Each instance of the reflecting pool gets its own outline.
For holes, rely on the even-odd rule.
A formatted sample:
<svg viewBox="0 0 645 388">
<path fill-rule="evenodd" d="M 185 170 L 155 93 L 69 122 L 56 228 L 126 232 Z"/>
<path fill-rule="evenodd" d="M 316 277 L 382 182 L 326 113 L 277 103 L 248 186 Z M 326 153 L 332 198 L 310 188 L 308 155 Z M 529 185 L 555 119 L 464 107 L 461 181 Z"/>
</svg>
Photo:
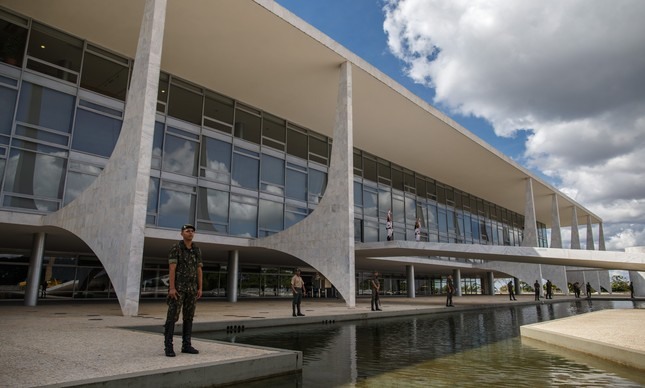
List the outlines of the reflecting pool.
<svg viewBox="0 0 645 388">
<path fill-rule="evenodd" d="M 520 340 L 520 326 L 605 309 L 622 309 L 645 308 L 644 302 L 584 300 L 580 301 L 457 312 L 446 314 L 429 314 L 412 317 L 390 318 L 327 324 L 247 330 L 241 333 L 200 333 L 198 337 L 231 342 L 303 351 L 303 374 L 263 380 L 252 384 L 244 383 L 243 387 L 349 387 L 506 386 L 588 386 L 645 387 L 645 376 L 638 371 L 588 356 Z"/>
</svg>

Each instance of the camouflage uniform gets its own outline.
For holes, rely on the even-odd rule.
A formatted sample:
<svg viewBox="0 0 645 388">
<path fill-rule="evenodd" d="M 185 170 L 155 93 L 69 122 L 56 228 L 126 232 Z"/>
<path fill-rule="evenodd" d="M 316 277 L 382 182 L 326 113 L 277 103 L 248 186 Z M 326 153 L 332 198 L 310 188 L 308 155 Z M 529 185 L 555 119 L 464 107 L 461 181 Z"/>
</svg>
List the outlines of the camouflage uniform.
<svg viewBox="0 0 645 388">
<path fill-rule="evenodd" d="M 167 298 L 168 309 L 165 327 L 166 347 L 172 347 L 172 338 L 174 331 L 174 326 L 177 321 L 183 308 L 183 316 L 182 351 L 193 346 L 191 344 L 192 324 L 197 301 L 198 281 L 198 268 L 202 266 L 202 256 L 200 248 L 193 243 L 191 249 L 187 248 L 182 240 L 180 241 L 172 247 L 169 254 L 169 264 L 176 264 L 175 279 L 175 288 L 177 292 L 177 299 Z"/>
</svg>

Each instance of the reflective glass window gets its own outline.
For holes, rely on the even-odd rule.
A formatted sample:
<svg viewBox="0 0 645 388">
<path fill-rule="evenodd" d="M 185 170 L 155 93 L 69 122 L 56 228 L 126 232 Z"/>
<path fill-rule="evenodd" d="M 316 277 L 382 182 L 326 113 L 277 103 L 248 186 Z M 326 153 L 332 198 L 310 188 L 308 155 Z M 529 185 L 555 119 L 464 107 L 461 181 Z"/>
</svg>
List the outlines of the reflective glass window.
<svg viewBox="0 0 645 388">
<path fill-rule="evenodd" d="M 164 124 L 160 122 L 156 121 L 155 123 L 153 139 L 152 152 L 151 168 L 156 169 L 161 169 L 161 162 L 163 146 L 164 132 Z"/>
<path fill-rule="evenodd" d="M 355 182 L 353 183 L 354 187 L 354 205 L 357 206 L 362 206 L 363 204 L 363 199 L 362 195 L 363 189 L 362 190 L 363 185 L 359 182 Z"/>
<path fill-rule="evenodd" d="M 76 73 L 80 71 L 83 41 L 64 33 L 36 23 L 33 23 L 28 45 L 28 55 L 41 60 L 49 64 L 55 66 L 50 66 L 33 60 L 29 61 L 27 67 L 40 72 L 74 83 L 76 83 L 78 79 L 77 75 L 64 69 L 68 69 Z"/>
<path fill-rule="evenodd" d="M 210 92 L 205 96 L 204 116 L 208 117 L 227 124 L 233 124 L 234 102 L 229 98 Z"/>
<path fill-rule="evenodd" d="M 437 213 L 437 206 L 434 204 L 429 204 L 427 208 L 428 208 L 428 218 L 427 222 L 429 227 L 432 226 L 433 228 L 437 228 L 438 226 Z"/>
<path fill-rule="evenodd" d="M 287 169 L 286 182 L 286 196 L 290 198 L 306 201 L 307 187 L 307 174 L 302 172 L 290 169 Z"/>
<path fill-rule="evenodd" d="M 265 154 L 261 154 L 261 169 L 262 191 L 281 196 L 284 196 L 285 173 L 284 160 L 280 159 Z"/>
<path fill-rule="evenodd" d="M 381 229 L 386 230 L 383 228 L 379 228 L 377 224 L 376 223 L 368 222 L 364 222 L 363 225 L 363 232 L 364 242 L 375 242 L 379 241 L 379 229 Z"/>
<path fill-rule="evenodd" d="M 228 233 L 229 201 L 229 193 L 224 191 L 200 187 L 198 193 L 198 205 L 197 214 L 198 230 L 203 230 L 221 233 Z"/>
<path fill-rule="evenodd" d="M 17 120 L 23 122 L 32 124 L 68 133 L 71 131 L 71 127 L 74 109 L 75 100 L 73 96 L 47 88 L 27 82 L 23 82 L 20 93 L 17 116 Z"/>
<path fill-rule="evenodd" d="M 41 197 L 60 199 L 62 198 L 64 178 L 64 174 L 66 167 L 66 159 L 52 155 L 40 154 L 23 150 L 12 149 L 8 158 L 5 184 L 4 190 L 10 192 Z"/>
<path fill-rule="evenodd" d="M 323 172 L 312 169 L 309 169 L 308 180 L 309 178 L 308 187 L 309 197 L 309 201 L 313 203 L 318 203 L 324 194 L 326 186 L 327 180 L 327 174 Z"/>
<path fill-rule="evenodd" d="M 22 67 L 27 38 L 27 28 L 22 27 L 4 20 L 0 19 L 0 42 L 4 42 L 0 46 L 0 61 L 18 67 Z"/>
<path fill-rule="evenodd" d="M 315 161 L 319 163 L 327 165 L 328 155 L 328 145 L 326 139 L 320 139 L 316 137 L 309 135 L 309 156 L 310 160 Z"/>
<path fill-rule="evenodd" d="M 404 197 L 405 205 L 405 218 L 407 219 L 407 223 L 413 225 L 416 221 L 417 215 L 417 211 L 416 200 L 412 198 L 408 197 Z"/>
<path fill-rule="evenodd" d="M 237 195 L 231 195 L 230 214 L 230 234 L 232 235 L 244 237 L 257 237 L 257 220 L 258 210 L 257 199 L 249 197 Z"/>
<path fill-rule="evenodd" d="M 120 133 L 122 122 L 121 120 L 103 115 L 83 109 L 78 109 L 77 112 L 72 145 L 72 149 L 105 157 L 110 157 L 118 139 Z"/>
<path fill-rule="evenodd" d="M 67 204 L 77 197 L 81 193 L 92 183 L 101 172 L 103 168 L 75 161 L 69 161 L 69 170 L 67 176 L 67 182 L 65 186 L 65 191 L 64 204 Z"/>
<path fill-rule="evenodd" d="M 403 198 L 397 195 L 392 197 L 392 213 L 394 221 L 397 222 L 401 223 L 405 222 L 405 207 Z"/>
<path fill-rule="evenodd" d="M 392 187 L 395 189 L 400 190 L 404 190 L 404 186 L 403 173 L 402 171 L 396 169 L 392 169 Z"/>
<path fill-rule="evenodd" d="M 275 117 L 265 113 L 263 117 L 263 132 L 262 130 L 263 137 L 262 144 L 282 151 L 285 151 L 286 135 L 286 124 L 285 120 Z"/>
<path fill-rule="evenodd" d="M 202 124 L 202 96 L 199 94 L 191 90 L 172 84 L 171 83 L 170 88 L 168 107 L 168 115 L 189 122 L 200 125 Z"/>
<path fill-rule="evenodd" d="M 157 101 L 158 101 L 157 106 L 157 111 L 162 112 L 160 113 L 165 113 L 167 104 L 169 84 L 169 75 L 164 72 L 160 72 L 160 77 L 159 81 Z"/>
<path fill-rule="evenodd" d="M 287 153 L 289 154 L 306 160 L 308 155 L 307 142 L 307 134 L 292 129 L 288 129 L 287 134 Z"/>
<path fill-rule="evenodd" d="M 124 101 L 126 96 L 129 74 L 129 69 L 127 65 L 115 62 L 94 54 L 90 52 L 86 52 L 83 62 L 83 68 L 81 78 L 81 87 L 111 97 Z"/>
<path fill-rule="evenodd" d="M 290 227 L 290 226 L 294 225 L 304 219 L 307 215 L 307 209 L 303 208 L 298 208 L 291 206 L 285 206 L 285 229 Z"/>
<path fill-rule="evenodd" d="M 201 145 L 202 150 L 201 155 L 201 176 L 218 181 L 226 183 L 230 183 L 231 173 L 231 144 L 209 137 L 203 137 Z"/>
<path fill-rule="evenodd" d="M 234 136 L 251 142 L 256 144 L 260 144 L 261 122 L 260 116 L 248 112 L 240 109 L 236 109 L 235 113 Z"/>
<path fill-rule="evenodd" d="M 284 207 L 282 203 L 272 201 L 264 200 L 260 200 L 259 215 L 259 223 L 260 229 L 267 230 L 275 231 L 279 231 L 283 230 L 284 216 Z"/>
<path fill-rule="evenodd" d="M 151 177 L 149 183 L 149 190 L 147 210 L 148 213 L 157 213 L 157 209 L 159 201 L 159 186 L 160 182 L 159 178 L 155 178 Z"/>
<path fill-rule="evenodd" d="M 367 158 L 363 158 L 363 165 L 364 163 L 363 174 L 364 178 L 373 182 L 377 182 L 377 164 L 375 160 Z"/>
<path fill-rule="evenodd" d="M 366 188 L 365 187 L 363 192 L 364 210 L 364 216 L 378 217 L 378 205 L 377 192 Z"/>
<path fill-rule="evenodd" d="M 391 210 L 394 214 L 394 210 L 392 206 L 392 200 L 391 191 L 381 188 L 378 193 L 378 207 L 379 215 L 384 218 L 386 217 L 388 210 Z M 396 217 L 395 213 L 393 216 Z"/>
<path fill-rule="evenodd" d="M 166 135 L 163 156 L 163 170 L 165 171 L 196 176 L 197 156 L 197 143 L 193 141 L 168 134 Z"/>
<path fill-rule="evenodd" d="M 246 155 L 238 153 L 234 153 L 233 158 L 233 165 L 232 184 L 254 190 L 258 190 L 259 172 L 259 160 L 256 158 L 250 157 Z"/>
<path fill-rule="evenodd" d="M 17 91 L 15 90 L 0 86 L 0 134 L 5 134 L 9 135 L 11 132 L 11 127 L 12 125 L 16 101 Z"/>
<path fill-rule="evenodd" d="M 176 229 L 180 228 L 182 224 L 194 222 L 195 206 L 195 196 L 192 192 L 192 188 L 179 185 L 175 185 L 169 186 L 163 183 L 160 192 L 158 226 Z M 180 191 L 173 188 L 176 187 L 186 191 Z"/>
</svg>

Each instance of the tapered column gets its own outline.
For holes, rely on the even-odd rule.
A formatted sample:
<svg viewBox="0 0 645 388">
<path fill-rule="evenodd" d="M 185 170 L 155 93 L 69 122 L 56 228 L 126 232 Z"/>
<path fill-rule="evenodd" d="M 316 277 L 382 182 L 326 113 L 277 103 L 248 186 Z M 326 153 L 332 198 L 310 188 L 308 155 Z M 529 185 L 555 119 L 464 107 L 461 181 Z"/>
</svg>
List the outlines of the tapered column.
<svg viewBox="0 0 645 388">
<path fill-rule="evenodd" d="M 415 298 L 415 275 L 414 266 L 412 265 L 406 265 L 407 289 L 407 296 L 410 298 Z"/>
<path fill-rule="evenodd" d="M 493 271 L 488 271 L 487 273 L 486 271 L 487 279 L 487 287 L 486 294 L 489 295 L 493 295 L 495 294 L 494 289 L 495 288 L 494 284 L 495 280 Z"/>
<path fill-rule="evenodd" d="M 526 182 L 525 201 L 524 224 L 524 231 L 521 246 L 528 247 L 538 247 L 537 234 L 537 225 L 535 212 L 532 178 L 527 178 Z"/>
<path fill-rule="evenodd" d="M 40 232 L 33 235 L 32 250 L 29 266 L 27 282 L 24 302 L 25 306 L 36 306 L 39 293 L 38 293 L 41 282 L 41 274 L 43 259 L 45 240 L 45 233 Z"/>
<path fill-rule="evenodd" d="M 599 250 L 601 251 L 605 251 L 606 249 L 605 245 L 605 241 L 603 228 L 603 224 L 601 221 L 599 224 Z"/>
<path fill-rule="evenodd" d="M 352 65 L 346 61 L 340 67 L 332 150 L 328 172 L 328 182 L 324 196 L 314 211 L 308 217 L 284 231 L 264 238 L 251 241 L 249 245 L 285 252 L 307 263 L 331 282 L 344 299 L 349 308 L 355 307 L 356 290 L 355 281 L 354 222 L 353 189 L 353 118 L 352 95 Z"/>
<path fill-rule="evenodd" d="M 455 290 L 455 295 L 458 296 L 462 296 L 461 281 L 460 269 L 453 269 L 453 279 Z"/>
<path fill-rule="evenodd" d="M 574 206 L 572 210 L 571 234 L 571 249 L 581 249 L 580 245 L 579 230 L 577 211 L 577 208 Z"/>
<path fill-rule="evenodd" d="M 552 216 L 551 237 L 550 248 L 562 248 L 562 244 L 561 229 L 559 208 L 557 194 L 553 194 L 552 199 Z"/>
<path fill-rule="evenodd" d="M 591 221 L 591 216 L 587 214 L 586 218 L 587 222 L 586 235 L 586 249 L 589 250 L 595 250 L 595 247 L 593 237 L 593 233 Z"/>
<path fill-rule="evenodd" d="M 138 313 L 149 184 L 152 149 L 166 9 L 166 0 L 146 0 L 131 80 L 128 91 L 122 128 L 113 152 L 105 168 L 92 184 L 72 202 L 60 210 L 44 217 L 44 224 L 56 226 L 74 233 L 86 243 L 102 263 L 111 281 L 124 315 L 134 315 Z"/>
<path fill-rule="evenodd" d="M 226 294 L 228 302 L 237 302 L 238 296 L 238 290 L 239 268 L 239 250 L 234 250 L 230 252 L 229 250 L 227 272 L 228 270 Z"/>
</svg>

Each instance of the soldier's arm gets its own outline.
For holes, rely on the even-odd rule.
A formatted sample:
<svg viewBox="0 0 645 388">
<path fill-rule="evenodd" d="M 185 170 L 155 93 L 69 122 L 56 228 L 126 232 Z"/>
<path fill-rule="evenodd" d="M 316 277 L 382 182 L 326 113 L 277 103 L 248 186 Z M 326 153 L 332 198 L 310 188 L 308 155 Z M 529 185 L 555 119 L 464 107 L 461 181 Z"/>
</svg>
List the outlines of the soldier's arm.
<svg viewBox="0 0 645 388">
<path fill-rule="evenodd" d="M 175 299 L 177 298 L 176 287 L 175 289 L 176 270 L 177 264 L 175 263 L 170 263 L 169 266 L 169 287 L 168 296 L 171 298 Z"/>
<path fill-rule="evenodd" d="M 198 299 L 201 298 L 202 294 L 203 278 L 203 274 L 202 267 L 200 264 L 197 269 L 197 274 L 198 286 L 197 297 Z"/>
</svg>

